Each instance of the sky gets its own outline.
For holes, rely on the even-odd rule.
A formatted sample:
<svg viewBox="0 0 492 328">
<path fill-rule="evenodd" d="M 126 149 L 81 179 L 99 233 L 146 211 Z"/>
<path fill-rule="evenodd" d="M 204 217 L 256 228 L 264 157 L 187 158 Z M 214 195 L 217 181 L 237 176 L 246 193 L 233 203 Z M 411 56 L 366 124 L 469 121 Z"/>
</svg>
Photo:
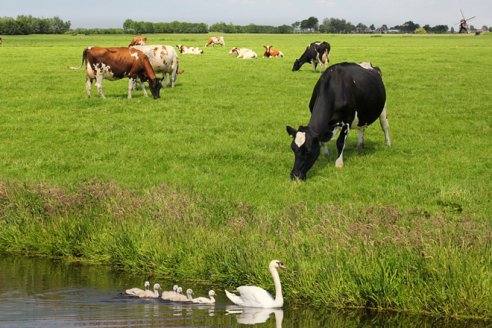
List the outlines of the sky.
<svg viewBox="0 0 492 328">
<path fill-rule="evenodd" d="M 20 15 L 31 15 L 38 18 L 60 17 L 64 21 L 71 21 L 71 28 L 111 28 L 122 28 L 125 19 L 153 22 L 169 22 L 174 21 L 211 24 L 221 22 L 243 25 L 251 24 L 264 25 L 287 25 L 315 16 L 321 24 L 324 18 L 334 18 L 343 19 L 355 25 L 362 23 L 369 26 L 373 23 L 377 28 L 384 24 L 389 27 L 400 25 L 408 21 L 424 26 L 447 25 L 456 29 L 461 16 L 462 9 L 466 17 L 477 16 L 468 23 L 480 29 L 483 25 L 492 26 L 492 0 L 171 0 L 59 0 L 12 0 L 1 2 L 0 17 L 16 17 Z"/>
</svg>

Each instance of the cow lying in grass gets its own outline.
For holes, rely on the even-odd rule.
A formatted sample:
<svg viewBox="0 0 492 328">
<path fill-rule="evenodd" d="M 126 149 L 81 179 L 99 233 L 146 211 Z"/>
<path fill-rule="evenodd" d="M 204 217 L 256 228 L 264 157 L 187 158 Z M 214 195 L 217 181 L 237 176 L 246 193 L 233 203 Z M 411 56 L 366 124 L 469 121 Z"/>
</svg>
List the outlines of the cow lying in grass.
<svg viewBox="0 0 492 328">
<path fill-rule="evenodd" d="M 232 54 L 237 56 L 237 58 L 248 59 L 254 59 L 258 58 L 258 55 L 253 50 L 246 48 L 241 48 L 233 47 L 229 52 L 229 54 Z"/>
</svg>

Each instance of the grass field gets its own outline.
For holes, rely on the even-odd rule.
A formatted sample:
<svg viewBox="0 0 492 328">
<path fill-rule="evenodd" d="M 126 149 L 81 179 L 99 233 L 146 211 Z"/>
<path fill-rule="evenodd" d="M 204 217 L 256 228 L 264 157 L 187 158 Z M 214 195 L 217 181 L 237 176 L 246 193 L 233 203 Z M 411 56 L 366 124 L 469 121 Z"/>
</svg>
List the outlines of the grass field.
<svg viewBox="0 0 492 328">
<path fill-rule="evenodd" d="M 307 302 L 318 306 L 365 307 L 458 316 L 492 318 L 491 123 L 492 77 L 492 34 L 427 36 L 405 35 L 232 35 L 225 35 L 226 47 L 207 48 L 202 56 L 181 55 L 181 69 L 176 88 L 161 90 L 161 99 L 144 98 L 139 90 L 127 100 L 127 80 L 103 82 L 107 99 L 99 99 L 94 87 L 92 99 L 85 96 L 84 73 L 66 70 L 66 66 L 78 66 L 85 46 L 127 46 L 132 35 L 77 36 L 25 36 L 5 37 L 0 52 L 0 252 L 43 255 L 110 264 L 132 272 L 183 279 L 205 279 L 224 287 L 251 284 L 272 285 L 265 265 L 274 257 L 283 260 L 290 269 L 281 275 L 287 302 Z M 393 147 L 387 148 L 378 123 L 366 129 L 366 149 L 356 150 L 356 132 L 349 136 L 344 169 L 335 169 L 334 158 L 319 158 L 303 184 L 288 179 L 294 160 L 285 126 L 306 124 L 309 119 L 308 103 L 318 76 L 307 63 L 299 72 L 291 72 L 293 61 L 301 55 L 308 42 L 326 39 L 331 45 L 330 63 L 370 61 L 381 68 L 387 91 L 387 108 Z M 231 46 L 249 47 L 261 55 L 267 43 L 283 51 L 286 58 L 245 61 L 227 55 Z M 147 35 L 150 43 L 204 47 L 208 35 Z M 329 151 L 336 153 L 332 142 Z"/>
</svg>

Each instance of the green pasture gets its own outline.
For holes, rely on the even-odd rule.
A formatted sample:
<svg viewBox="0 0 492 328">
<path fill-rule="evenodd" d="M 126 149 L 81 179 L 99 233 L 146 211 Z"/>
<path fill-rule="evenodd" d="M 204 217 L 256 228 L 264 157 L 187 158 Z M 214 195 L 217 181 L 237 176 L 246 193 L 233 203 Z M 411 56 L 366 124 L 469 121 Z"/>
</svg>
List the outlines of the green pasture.
<svg viewBox="0 0 492 328">
<path fill-rule="evenodd" d="M 91 98 L 86 98 L 84 71 L 70 71 L 65 67 L 80 65 L 83 49 L 88 46 L 128 46 L 132 35 L 49 35 L 5 37 L 0 52 L 0 252 L 62 257 L 66 259 L 107 263 L 134 273 L 178 279 L 203 279 L 223 287 L 251 284 L 273 287 L 265 265 L 274 257 L 283 260 L 290 269 L 281 273 L 286 301 L 338 307 L 365 307 L 446 315 L 492 318 L 491 176 L 492 35 L 281 35 L 225 34 L 226 47 L 203 48 L 209 36 L 197 34 L 163 35 L 147 35 L 150 44 L 182 44 L 202 47 L 205 52 L 202 56 L 180 55 L 180 74 L 175 88 L 162 89 L 160 99 L 144 98 L 140 90 L 127 100 L 127 80 L 102 82 L 107 99 L 99 99 L 94 85 Z M 310 117 L 308 103 L 318 76 L 307 63 L 298 73 L 290 70 L 309 42 L 319 40 L 331 43 L 330 63 L 369 61 L 381 68 L 387 92 L 387 106 L 392 146 L 387 148 L 378 122 L 366 130 L 366 149 L 356 150 L 356 130 L 349 135 L 344 169 L 335 169 L 335 157 L 320 157 L 304 183 L 289 180 L 294 158 L 285 126 L 306 125 Z M 240 60 L 227 53 L 232 46 L 252 48 L 260 55 L 257 60 Z M 284 52 L 285 58 L 261 59 L 266 43 Z M 333 141 L 329 146 L 331 154 L 336 152 Z"/>
</svg>

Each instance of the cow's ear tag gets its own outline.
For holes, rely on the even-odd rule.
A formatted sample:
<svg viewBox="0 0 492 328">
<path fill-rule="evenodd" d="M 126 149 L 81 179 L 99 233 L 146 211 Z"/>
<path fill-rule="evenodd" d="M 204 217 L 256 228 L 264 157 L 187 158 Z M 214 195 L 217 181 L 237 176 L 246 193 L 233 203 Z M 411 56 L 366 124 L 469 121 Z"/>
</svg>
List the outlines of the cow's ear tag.
<svg viewBox="0 0 492 328">
<path fill-rule="evenodd" d="M 306 133 L 304 132 L 298 132 L 295 137 L 295 139 L 294 141 L 297 146 L 300 147 L 305 143 L 306 139 Z"/>
</svg>

